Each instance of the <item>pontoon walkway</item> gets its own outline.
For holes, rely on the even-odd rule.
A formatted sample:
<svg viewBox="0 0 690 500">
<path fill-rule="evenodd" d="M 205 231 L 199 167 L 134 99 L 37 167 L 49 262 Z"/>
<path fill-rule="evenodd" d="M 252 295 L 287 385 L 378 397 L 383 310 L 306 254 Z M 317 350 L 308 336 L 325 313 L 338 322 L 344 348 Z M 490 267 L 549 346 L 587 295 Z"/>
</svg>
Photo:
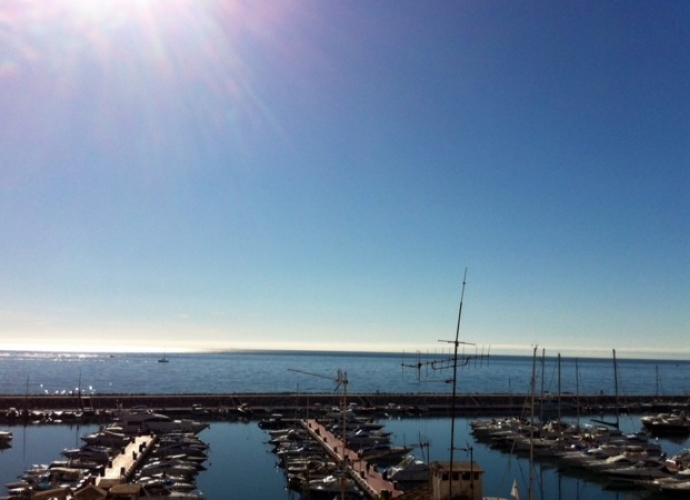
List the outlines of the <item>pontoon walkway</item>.
<svg viewBox="0 0 690 500">
<path fill-rule="evenodd" d="M 378 469 L 359 457 L 358 453 L 346 447 L 341 439 L 337 437 L 314 419 L 300 420 L 302 427 L 306 429 L 312 438 L 327 452 L 330 457 L 339 462 L 343 462 L 347 473 L 359 486 L 369 498 L 396 498 L 404 493 L 397 489 L 393 483 L 384 479 Z"/>
<path fill-rule="evenodd" d="M 120 482 L 127 482 L 131 480 L 135 472 L 141 465 L 144 459 L 148 454 L 155 443 L 156 439 L 155 435 L 143 435 L 135 438 L 112 459 L 104 470 L 104 474 L 98 480 L 98 486 Z"/>
</svg>

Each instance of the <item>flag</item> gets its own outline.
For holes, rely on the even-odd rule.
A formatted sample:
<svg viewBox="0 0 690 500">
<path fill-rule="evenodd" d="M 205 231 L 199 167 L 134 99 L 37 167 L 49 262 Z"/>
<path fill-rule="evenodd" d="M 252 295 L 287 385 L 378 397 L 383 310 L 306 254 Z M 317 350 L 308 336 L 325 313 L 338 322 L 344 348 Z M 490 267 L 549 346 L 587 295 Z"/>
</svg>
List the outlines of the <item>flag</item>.
<svg viewBox="0 0 690 500">
<path fill-rule="evenodd" d="M 520 500 L 520 497 L 517 482 L 515 478 L 511 489 L 510 495 L 517 500 Z"/>
</svg>

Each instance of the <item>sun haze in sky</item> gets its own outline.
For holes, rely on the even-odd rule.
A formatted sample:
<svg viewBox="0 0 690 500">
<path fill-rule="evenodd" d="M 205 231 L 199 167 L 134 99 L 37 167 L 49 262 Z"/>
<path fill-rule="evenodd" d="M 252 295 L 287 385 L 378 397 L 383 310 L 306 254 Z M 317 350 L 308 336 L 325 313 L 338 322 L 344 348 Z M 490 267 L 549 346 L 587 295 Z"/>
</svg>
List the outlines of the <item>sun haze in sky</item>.
<svg viewBox="0 0 690 500">
<path fill-rule="evenodd" d="M 689 33 L 682 25 L 690 16 L 690 7 L 683 2 L 567 3 L 507 1 L 484 2 L 216 0 L 4 0 L 0 10 L 0 349 L 143 351 L 247 348 L 440 351 L 454 338 L 463 272 L 468 269 L 460 337 L 499 353 L 530 354 L 532 344 L 571 355 L 608 355 L 613 347 L 622 357 L 686 357 L 690 355 L 690 169 Z"/>
</svg>

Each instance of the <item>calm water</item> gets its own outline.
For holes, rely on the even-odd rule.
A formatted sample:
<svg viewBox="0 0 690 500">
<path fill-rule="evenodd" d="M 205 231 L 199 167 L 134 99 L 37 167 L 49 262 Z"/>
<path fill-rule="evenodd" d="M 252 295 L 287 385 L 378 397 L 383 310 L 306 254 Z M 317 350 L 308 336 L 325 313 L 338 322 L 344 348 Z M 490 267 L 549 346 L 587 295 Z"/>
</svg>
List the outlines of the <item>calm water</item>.
<svg viewBox="0 0 690 500">
<path fill-rule="evenodd" d="M 0 353 L 0 394 L 70 393 L 80 385 L 85 393 L 214 393 L 237 392 L 331 392 L 335 388 L 330 376 L 335 377 L 338 369 L 347 370 L 351 392 L 383 392 L 402 393 L 450 391 L 449 385 L 439 382 L 450 376 L 448 371 L 427 366 L 428 356 L 378 354 L 235 352 L 231 353 L 169 355 L 170 363 L 157 363 L 160 354 L 96 355 L 41 353 Z M 255 423 L 216 422 L 200 436 L 212 446 L 207 470 L 199 475 L 197 483 L 208 499 L 262 500 L 300 497 L 285 489 L 284 478 L 266 444 L 267 436 Z M 94 430 L 95 426 L 13 426 L 14 438 L 12 448 L 0 452 L 0 479 L 4 485 L 32 464 L 58 460 L 61 449 L 80 445 L 79 436 Z M 690 390 L 690 363 L 618 359 L 619 386 L 622 394 L 688 394 Z M 492 357 L 489 363 L 473 361 L 459 371 L 458 392 L 528 392 L 533 360 L 528 357 Z M 484 493 L 508 498 L 514 478 L 526 493 L 528 472 L 526 460 L 508 456 L 473 441 L 467 419 L 460 418 L 456 426 L 456 446 L 473 449 L 473 457 L 485 470 Z M 642 498 L 637 492 L 604 491 L 599 484 L 557 473 L 553 468 L 541 469 L 537 464 L 536 500 L 565 499 L 621 500 Z M 450 425 L 448 419 L 392 419 L 385 421 L 387 429 L 394 432 L 396 444 L 415 444 L 421 440 L 430 442 L 430 460 L 448 460 Z M 561 383 L 563 391 L 586 393 L 614 392 L 613 364 L 611 360 L 579 360 L 577 371 L 573 359 L 561 361 Z M 558 373 L 556 360 L 547 358 L 543 369 L 538 369 L 538 387 L 553 392 L 558 388 Z M 690 445 L 688 440 L 674 441 L 662 440 L 663 448 L 670 454 Z M 639 430 L 639 415 L 626 417 L 622 423 L 628 430 Z M 327 376 L 322 378 L 291 371 L 297 369 Z M 420 371 L 400 365 L 413 365 L 421 360 L 423 367 Z M 468 453 L 457 451 L 457 459 L 468 459 Z M 436 360 L 445 359 L 446 355 L 437 355 Z"/>
<path fill-rule="evenodd" d="M 283 473 L 276 467 L 276 458 L 266 443 L 268 436 L 256 423 L 216 422 L 199 436 L 211 445 L 207 469 L 198 476 L 197 485 L 209 500 L 236 499 L 240 500 L 299 499 L 299 495 L 286 489 Z M 64 448 L 74 447 L 80 444 L 79 436 L 94 430 L 96 426 L 43 425 L 11 428 L 15 436 L 12 448 L 0 452 L 0 480 L 3 484 L 13 480 L 26 468 L 36 463 L 45 463 L 58 458 L 59 452 Z M 498 452 L 473 441 L 467 419 L 461 418 L 456 421 L 456 447 L 471 448 L 473 457 L 485 471 L 484 482 L 484 495 L 500 495 L 507 499 L 513 480 L 517 479 L 526 499 L 529 470 L 527 460 Z M 558 474 L 554 468 L 541 467 L 538 463 L 535 467 L 534 499 L 539 500 L 568 499 L 611 500 L 639 499 L 644 498 L 640 492 L 603 490 L 601 484 L 568 475 Z M 448 460 L 450 425 L 447 419 L 385 419 L 386 428 L 394 433 L 396 444 L 415 445 L 421 441 L 430 443 L 429 452 L 431 460 Z M 676 441 L 661 440 L 667 453 L 674 453 L 690 445 L 690 440 Z M 628 430 L 639 429 L 639 416 L 629 416 L 621 422 Z M 469 451 L 455 451 L 455 458 L 462 460 L 469 458 Z"/>
<path fill-rule="evenodd" d="M 304 352 L 266 352 L 201 353 L 169 355 L 170 363 L 157 363 L 160 354 L 77 354 L 0 352 L 0 394 L 50 394 L 75 392 L 79 385 L 84 393 L 169 393 L 331 392 L 335 387 L 328 377 L 336 377 L 339 368 L 348 373 L 350 391 L 357 393 L 389 392 L 393 393 L 450 392 L 450 386 L 442 381 L 452 376 L 450 369 L 442 369 L 447 355 L 358 353 Z M 493 356 L 488 360 L 472 360 L 458 371 L 458 391 L 473 393 L 528 393 L 532 367 L 532 357 Z M 620 394 L 690 394 L 690 361 L 661 361 L 617 359 Z M 612 359 L 581 359 L 577 361 L 563 358 L 561 362 L 561 391 L 588 394 L 614 391 L 614 372 Z M 558 365 L 555 358 L 547 357 L 542 368 L 538 367 L 538 389 L 553 392 L 558 391 Z M 295 368 L 326 376 L 322 378 L 291 371 Z M 420 362 L 423 367 L 419 370 L 409 367 Z"/>
</svg>

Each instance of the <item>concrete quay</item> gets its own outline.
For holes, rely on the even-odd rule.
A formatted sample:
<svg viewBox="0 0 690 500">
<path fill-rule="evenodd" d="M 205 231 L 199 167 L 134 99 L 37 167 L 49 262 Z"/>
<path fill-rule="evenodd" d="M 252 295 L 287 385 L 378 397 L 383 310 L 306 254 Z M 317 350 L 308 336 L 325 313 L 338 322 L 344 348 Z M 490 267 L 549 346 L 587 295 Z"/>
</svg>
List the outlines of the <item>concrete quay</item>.
<svg viewBox="0 0 690 500">
<path fill-rule="evenodd" d="M 101 394 L 78 397 L 74 395 L 0 395 L 0 421 L 29 420 L 58 420 L 67 422 L 73 419 L 93 419 L 118 408 L 144 407 L 164 412 L 172 416 L 190 416 L 209 419 L 260 418 L 275 412 L 291 417 L 318 415 L 319 411 L 338 406 L 342 403 L 342 395 L 335 393 L 237 393 L 233 394 Z M 690 395 L 644 395 L 617 397 L 605 394 L 579 395 L 561 395 L 560 403 L 555 395 L 536 399 L 536 405 L 553 415 L 559 406 L 562 415 L 594 415 L 611 412 L 650 413 L 680 409 L 690 409 Z M 370 394 L 354 393 L 348 395 L 348 404 L 355 406 L 360 413 L 420 416 L 448 416 L 453 405 L 450 394 L 432 393 L 376 393 Z M 529 394 L 478 394 L 464 393 L 455 397 L 455 413 L 459 416 L 521 415 L 531 400 Z"/>
</svg>

